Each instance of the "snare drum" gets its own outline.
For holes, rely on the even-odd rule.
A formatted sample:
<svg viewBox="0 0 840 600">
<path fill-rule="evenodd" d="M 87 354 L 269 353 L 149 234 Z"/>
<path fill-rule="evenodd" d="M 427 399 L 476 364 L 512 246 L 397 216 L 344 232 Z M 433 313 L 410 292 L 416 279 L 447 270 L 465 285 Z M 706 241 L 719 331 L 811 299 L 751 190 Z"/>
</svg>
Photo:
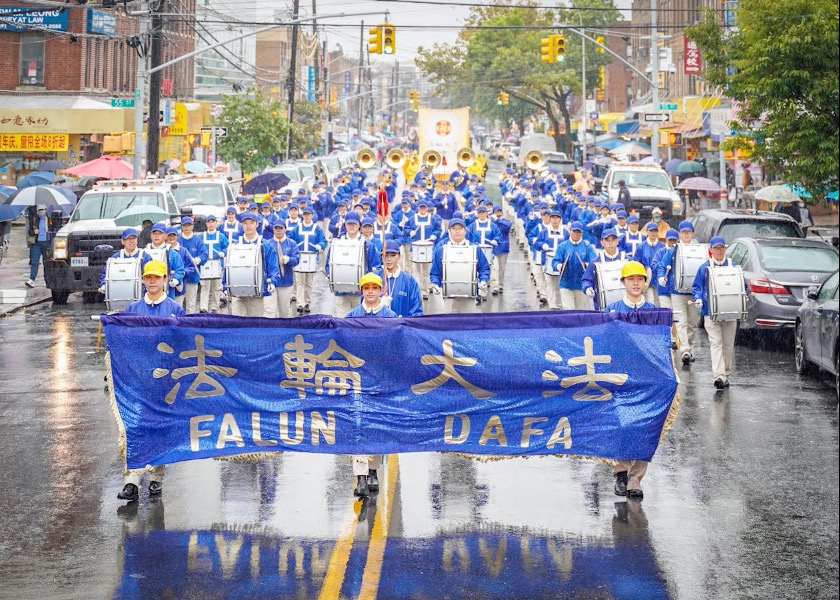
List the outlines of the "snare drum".
<svg viewBox="0 0 840 600">
<path fill-rule="evenodd" d="M 359 282 L 365 266 L 365 244 L 363 239 L 334 238 L 331 242 L 331 247 L 329 261 L 329 283 L 331 292 L 357 293 L 359 289 Z"/>
<path fill-rule="evenodd" d="M 479 245 L 479 247 L 483 253 L 488 264 L 492 265 L 493 261 L 493 246 L 488 244 L 484 245 Z"/>
<path fill-rule="evenodd" d="M 741 266 L 710 266 L 707 272 L 708 277 L 709 317 L 713 322 L 733 321 L 746 319 L 747 307 L 747 298 L 745 293 L 743 272 Z"/>
<path fill-rule="evenodd" d="M 429 241 L 419 241 L 411 243 L 411 261 L 415 263 L 431 263 L 433 259 L 433 242 Z"/>
<path fill-rule="evenodd" d="M 442 247 L 442 292 L 444 298 L 474 298 L 477 294 L 477 256 L 478 246 L 473 245 L 465 246 L 453 246 L 445 243 Z"/>
<path fill-rule="evenodd" d="M 222 275 L 222 264 L 220 259 L 210 259 L 200 266 L 200 279 L 204 280 L 215 279 L 221 279 Z"/>
<path fill-rule="evenodd" d="M 232 297 L 262 297 L 263 281 L 263 265 L 261 244 L 245 244 L 241 243 L 229 245 L 225 263 L 226 287 Z"/>
<path fill-rule="evenodd" d="M 692 287 L 696 273 L 701 264 L 705 263 L 709 260 L 708 246 L 704 244 L 686 244 L 678 243 L 674 255 L 674 286 L 677 291 L 686 294 L 692 292 Z"/>
<path fill-rule="evenodd" d="M 306 273 L 315 273 L 318 268 L 318 252 L 300 252 L 299 257 L 300 255 L 299 264 L 292 268 L 295 272 Z"/>
<path fill-rule="evenodd" d="M 625 292 L 625 288 L 621 280 L 621 271 L 626 261 L 618 260 L 609 262 L 595 262 L 596 282 L 599 309 L 603 311 L 612 303 L 623 299 Z"/>
<path fill-rule="evenodd" d="M 131 303 L 139 299 L 142 295 L 142 260 L 135 258 L 110 258 L 106 263 L 105 286 L 105 302 L 108 311 L 118 311 L 122 310 Z"/>
</svg>

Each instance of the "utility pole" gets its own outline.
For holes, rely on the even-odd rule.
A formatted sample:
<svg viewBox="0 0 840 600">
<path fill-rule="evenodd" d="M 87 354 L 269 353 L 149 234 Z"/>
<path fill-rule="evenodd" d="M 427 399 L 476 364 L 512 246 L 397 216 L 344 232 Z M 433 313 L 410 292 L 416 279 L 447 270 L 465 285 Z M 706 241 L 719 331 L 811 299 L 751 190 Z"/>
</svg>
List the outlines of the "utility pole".
<svg viewBox="0 0 840 600">
<path fill-rule="evenodd" d="M 293 132 L 294 108 L 296 82 L 298 31 L 298 25 L 296 22 L 292 27 L 292 31 L 291 54 L 290 58 L 291 62 L 287 84 L 288 84 L 288 123 L 289 127 L 288 132 L 286 154 L 286 161 L 291 159 Z M 299 0 L 294 0 L 293 9 L 293 15 L 297 16 L 299 13 Z"/>
<path fill-rule="evenodd" d="M 320 55 L 320 46 L 316 40 L 314 52 L 314 85 L 313 89 L 317 91 L 319 88 L 321 75 L 320 70 L 321 70 L 319 53 Z M 316 0 L 312 0 L 312 15 L 313 19 L 312 24 L 312 31 L 313 37 L 317 37 L 317 19 L 313 18 L 316 16 Z"/>
<path fill-rule="evenodd" d="M 323 44 L 323 75 L 322 79 L 324 87 L 324 96 L 326 112 L 326 116 L 324 130 L 324 155 L 329 154 L 330 150 L 331 128 L 332 130 L 331 115 L 331 89 L 329 83 L 329 55 L 327 51 L 326 35 Z"/>
<path fill-rule="evenodd" d="M 161 14 L 163 12 L 165 0 L 152 0 L 149 5 L 151 22 L 150 39 L 150 64 L 149 91 L 147 140 L 146 157 L 147 173 L 156 172 L 159 164 L 160 128 L 159 118 L 160 110 L 160 98 L 162 78 L 162 70 L 152 70 L 162 63 L 163 53 L 163 18 Z"/>
<path fill-rule="evenodd" d="M 148 12 L 141 6 L 138 17 L 138 38 L 141 42 L 135 48 L 138 55 L 137 62 L 136 85 L 134 93 L 135 105 L 134 122 L 135 136 L 134 145 L 133 178 L 138 180 L 141 176 L 143 151 L 143 138 L 142 134 L 143 124 L 143 112 L 146 77 L 146 66 L 145 37 L 148 31 Z"/>
<path fill-rule="evenodd" d="M 398 102 L 400 99 L 400 79 L 399 62 L 395 60 L 395 97 L 393 102 Z M 396 104 L 393 109 L 394 111 L 394 115 L 392 128 L 392 132 L 396 135 L 398 115 L 399 115 L 396 109 Z"/>
<path fill-rule="evenodd" d="M 652 77 L 652 111 L 659 111 L 659 50 L 657 36 L 657 27 L 658 23 L 657 10 L 657 0 L 651 0 L 651 63 Z M 652 122 L 651 149 L 651 154 L 655 164 L 659 164 L 659 122 Z"/>
<path fill-rule="evenodd" d="M 364 40 L 365 30 L 364 21 L 362 21 L 360 31 L 359 61 L 358 86 L 358 90 L 359 98 L 357 102 L 358 115 L 357 130 L 357 136 L 361 136 L 363 104 L 362 93 L 362 82 L 364 62 Z"/>
<path fill-rule="evenodd" d="M 581 37 L 581 51 L 582 73 L 582 109 L 583 137 L 582 141 L 581 164 L 587 159 L 587 147 L 588 133 L 587 133 L 589 122 L 587 104 L 587 89 L 586 62 L 585 45 L 586 39 L 583 34 Z M 581 28 L 581 33 L 583 33 L 583 24 L 581 11 L 579 9 L 578 12 Z"/>
</svg>

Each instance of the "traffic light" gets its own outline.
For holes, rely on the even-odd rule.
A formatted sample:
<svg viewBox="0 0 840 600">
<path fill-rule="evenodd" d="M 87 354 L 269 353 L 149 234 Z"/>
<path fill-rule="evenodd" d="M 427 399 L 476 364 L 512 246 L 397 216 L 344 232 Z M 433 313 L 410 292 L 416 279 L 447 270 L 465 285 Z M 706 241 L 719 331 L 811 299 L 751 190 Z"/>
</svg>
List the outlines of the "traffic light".
<svg viewBox="0 0 840 600">
<path fill-rule="evenodd" d="M 605 40 L 604 36 L 595 36 L 595 40 L 598 44 L 602 44 L 600 46 L 596 46 L 595 51 L 596 52 L 601 53 L 605 53 L 605 49 L 602 46 L 603 45 L 605 41 Z"/>
<path fill-rule="evenodd" d="M 395 53 L 395 27 L 388 23 L 386 23 L 381 26 L 382 36 L 382 53 L 391 55 Z"/>
<path fill-rule="evenodd" d="M 201 134 L 201 147 L 211 147 L 211 140 L 212 130 L 206 130 L 202 129 Z"/>
<path fill-rule="evenodd" d="M 506 92 L 501 92 L 501 96 L 502 104 L 504 105 L 508 105 L 509 101 L 509 94 Z"/>
<path fill-rule="evenodd" d="M 383 35 L 382 26 L 376 26 L 369 29 L 369 35 L 368 48 L 369 54 L 382 54 L 383 47 L 382 45 Z"/>
<path fill-rule="evenodd" d="M 188 133 L 188 142 L 191 147 L 201 147 L 201 133 Z"/>
<path fill-rule="evenodd" d="M 410 106 L 410 110 L 417 110 L 419 107 L 419 92 L 416 90 L 409 90 L 408 95 Z"/>
<path fill-rule="evenodd" d="M 555 62 L 555 50 L 553 40 L 553 35 L 546 38 L 541 39 L 541 44 L 540 57 L 542 62 L 547 62 L 551 63 Z"/>
<path fill-rule="evenodd" d="M 563 34 L 558 34 L 553 36 L 555 41 L 554 46 L 555 50 L 554 51 L 555 58 L 557 62 L 563 62 L 565 59 L 566 46 L 565 45 L 565 38 Z"/>
<path fill-rule="evenodd" d="M 669 132 L 668 135 L 669 146 L 677 146 L 682 145 L 682 134 L 675 132 Z"/>
</svg>

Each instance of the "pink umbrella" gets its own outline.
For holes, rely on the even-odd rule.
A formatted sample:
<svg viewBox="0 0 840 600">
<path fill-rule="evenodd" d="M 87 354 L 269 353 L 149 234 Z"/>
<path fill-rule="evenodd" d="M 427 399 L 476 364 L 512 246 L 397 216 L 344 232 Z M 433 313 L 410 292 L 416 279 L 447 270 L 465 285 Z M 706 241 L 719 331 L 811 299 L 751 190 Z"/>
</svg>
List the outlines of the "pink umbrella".
<svg viewBox="0 0 840 600">
<path fill-rule="evenodd" d="M 129 179 L 133 177 L 133 166 L 118 156 L 105 155 L 93 160 L 66 169 L 60 172 L 76 176 L 94 176 L 103 177 L 109 179 Z"/>
<path fill-rule="evenodd" d="M 679 189 L 693 190 L 697 191 L 718 192 L 721 190 L 721 186 L 716 182 L 710 179 L 701 177 L 691 177 L 686 179 L 676 186 Z"/>
</svg>

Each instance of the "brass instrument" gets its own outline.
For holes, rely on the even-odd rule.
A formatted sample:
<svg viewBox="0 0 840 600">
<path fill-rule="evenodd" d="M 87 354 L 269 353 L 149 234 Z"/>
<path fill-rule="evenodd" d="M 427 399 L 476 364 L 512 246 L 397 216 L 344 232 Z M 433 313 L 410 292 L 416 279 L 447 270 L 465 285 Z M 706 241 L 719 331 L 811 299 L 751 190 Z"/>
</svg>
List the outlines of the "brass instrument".
<svg viewBox="0 0 840 600">
<path fill-rule="evenodd" d="M 404 151 L 398 148 L 393 148 L 388 151 L 385 157 L 385 162 L 390 168 L 395 170 L 403 167 L 407 160 L 407 157 Z"/>
<path fill-rule="evenodd" d="M 376 152 L 369 148 L 364 148 L 359 150 L 356 157 L 356 161 L 362 169 L 368 169 L 374 167 L 376 163 Z"/>
<path fill-rule="evenodd" d="M 422 159 L 422 163 L 427 169 L 432 170 L 440 164 L 442 159 L 440 153 L 434 150 L 428 150 L 423 154 Z"/>
<path fill-rule="evenodd" d="M 542 168 L 546 163 L 545 158 L 541 151 L 536 150 L 532 150 L 525 155 L 524 160 L 525 167 L 536 171 Z"/>
<path fill-rule="evenodd" d="M 469 167 L 476 159 L 476 154 L 470 147 L 464 147 L 459 150 L 457 154 L 458 158 L 458 165 L 465 169 Z"/>
</svg>

